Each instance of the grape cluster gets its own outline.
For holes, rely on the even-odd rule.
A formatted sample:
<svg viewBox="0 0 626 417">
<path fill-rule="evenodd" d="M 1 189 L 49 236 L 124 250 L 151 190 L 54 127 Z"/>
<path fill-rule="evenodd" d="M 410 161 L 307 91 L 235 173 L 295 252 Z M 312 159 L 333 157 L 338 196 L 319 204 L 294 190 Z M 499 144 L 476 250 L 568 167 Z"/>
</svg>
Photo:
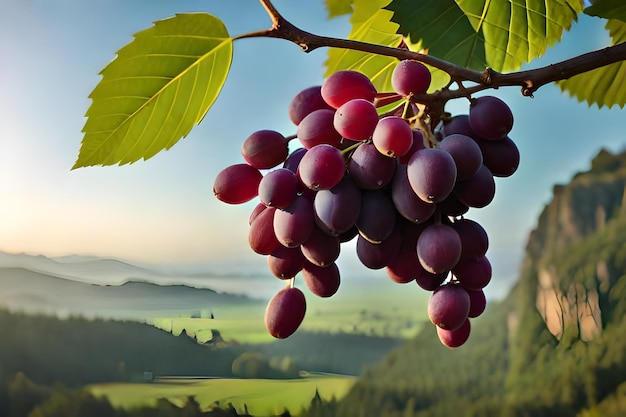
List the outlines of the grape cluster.
<svg viewBox="0 0 626 417">
<path fill-rule="evenodd" d="M 513 124 L 513 116 L 508 106 L 497 97 L 485 96 L 472 100 L 468 114 L 448 118 L 429 133 L 414 126 L 416 105 L 410 99 L 427 91 L 432 77 L 427 68 L 416 61 L 401 61 L 395 69 L 391 79 L 394 93 L 379 94 L 367 76 L 355 71 L 339 71 L 328 77 L 322 85 L 303 90 L 290 102 L 288 115 L 297 128 L 296 137 L 302 146 L 289 153 L 289 138 L 270 130 L 257 131 L 244 141 L 241 152 L 245 162 L 227 167 L 218 174 L 214 184 L 214 194 L 225 203 L 237 204 L 260 198 L 249 219 L 249 244 L 254 252 L 267 256 L 268 266 L 273 275 L 290 283 L 269 301 L 264 322 L 270 334 L 283 339 L 296 331 L 305 316 L 306 300 L 301 290 L 292 285 L 298 273 L 311 293 L 321 297 L 331 297 L 340 287 L 340 273 L 336 263 L 341 244 L 356 238 L 356 253 L 362 264 L 371 269 L 385 269 L 388 276 L 397 283 L 416 282 L 419 287 L 432 292 L 428 307 L 428 314 L 442 343 L 450 348 L 462 345 L 470 334 L 470 318 L 479 316 L 485 309 L 486 301 L 483 289 L 491 279 L 491 265 L 487 258 L 488 238 L 484 228 L 464 216 L 470 207 L 479 208 L 490 204 L 495 194 L 494 176 L 505 177 L 513 174 L 519 163 L 519 151 L 508 136 Z M 401 102 L 396 108 L 381 115 L 377 107 L 383 96 Z"/>
</svg>

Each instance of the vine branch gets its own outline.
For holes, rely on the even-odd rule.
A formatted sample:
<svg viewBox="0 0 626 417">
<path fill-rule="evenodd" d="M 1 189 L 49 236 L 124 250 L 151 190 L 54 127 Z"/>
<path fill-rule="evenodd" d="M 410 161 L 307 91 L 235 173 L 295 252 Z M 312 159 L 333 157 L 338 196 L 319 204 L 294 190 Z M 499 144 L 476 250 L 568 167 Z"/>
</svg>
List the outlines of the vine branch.
<svg viewBox="0 0 626 417">
<path fill-rule="evenodd" d="M 461 97 L 468 97 L 473 93 L 487 89 L 508 86 L 520 86 L 522 95 L 532 97 L 534 92 L 544 85 L 553 82 L 566 79 L 579 74 L 614 63 L 626 60 L 626 42 L 607 47 L 603 49 L 583 54 L 551 65 L 529 70 L 507 73 L 501 73 L 488 68 L 481 72 L 460 66 L 433 56 L 405 49 L 374 44 L 360 41 L 321 36 L 300 29 L 283 17 L 269 0 L 259 0 L 272 21 L 272 28 L 239 35 L 233 39 L 260 37 L 279 38 L 297 44 L 305 53 L 323 47 L 341 48 L 392 57 L 402 60 L 406 59 L 418 61 L 444 71 L 456 82 L 469 81 L 477 84 L 470 87 L 460 87 L 456 89 L 445 88 L 430 94 L 424 94 L 413 97 L 413 101 L 435 107 L 442 106 L 448 100 Z"/>
</svg>

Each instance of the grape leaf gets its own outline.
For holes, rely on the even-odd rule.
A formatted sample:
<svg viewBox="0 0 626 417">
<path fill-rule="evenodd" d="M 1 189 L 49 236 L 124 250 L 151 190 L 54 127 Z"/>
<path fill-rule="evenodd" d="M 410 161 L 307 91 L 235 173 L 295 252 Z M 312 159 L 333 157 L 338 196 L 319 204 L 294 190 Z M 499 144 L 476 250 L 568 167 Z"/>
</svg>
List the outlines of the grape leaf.
<svg viewBox="0 0 626 417">
<path fill-rule="evenodd" d="M 352 28 L 347 38 L 387 46 L 398 47 L 403 41 L 403 36 L 397 33 L 398 25 L 391 21 L 392 11 L 383 9 L 391 0 L 353 0 L 354 11 L 351 18 Z M 389 92 L 393 91 L 391 84 L 391 75 L 398 62 L 396 58 L 346 49 L 330 48 L 328 53 L 326 76 L 340 70 L 348 69 L 362 72 L 370 78 L 379 92 Z M 432 75 L 431 90 L 445 86 L 450 77 L 444 72 L 431 68 Z M 420 42 L 414 43 L 404 38 L 404 42 L 411 51 L 418 51 L 422 50 Z"/>
<path fill-rule="evenodd" d="M 548 48 L 561 39 L 564 30 L 569 30 L 573 21 L 577 20 L 577 16 L 583 9 L 583 0 L 455 0 L 468 18 L 475 31 L 482 31 L 485 41 L 485 50 L 487 61 L 490 67 L 497 71 L 511 71 L 519 69 L 522 64 L 542 55 Z"/>
<path fill-rule="evenodd" d="M 192 13 L 179 15 L 157 22 L 151 27 L 135 34 L 133 41 L 118 51 L 116 58 L 101 71 L 102 79 L 89 96 L 93 101 L 86 114 L 87 120 L 83 129 L 84 135 L 78 158 L 73 168 L 96 165 L 126 164 L 149 158 L 164 149 L 168 149 L 188 134 L 195 124 L 199 123 L 216 99 L 226 79 L 232 59 L 232 41 L 224 25 L 217 17 L 204 13 Z"/>
<path fill-rule="evenodd" d="M 601 67 L 591 71 L 571 77 L 570 79 L 557 82 L 562 91 L 566 91 L 580 101 L 586 101 L 590 106 L 595 104 L 599 107 L 606 106 L 610 108 L 614 105 L 619 105 L 620 109 L 626 105 L 626 84 L 624 81 L 624 74 L 626 74 L 626 61 L 622 61 L 607 66 Z M 620 20 L 614 19 L 607 20 L 606 28 L 608 29 L 614 45 L 626 42 L 626 23 Z"/>
<path fill-rule="evenodd" d="M 622 0 L 594 0 L 592 5 L 584 9 L 584 13 L 593 16 L 610 19 L 617 19 L 626 22 L 626 3 Z"/>
<path fill-rule="evenodd" d="M 397 25 L 390 21 L 392 12 L 380 9 L 391 0 L 353 0 L 354 11 L 350 20 L 352 27 L 351 31 L 347 38 L 376 44 L 396 47 L 401 44 L 402 36 L 396 33 Z M 371 79 L 378 91 L 391 91 L 391 74 L 398 61 L 395 58 L 346 49 L 331 48 L 328 52 L 328 57 L 326 63 L 326 77 L 339 70 L 349 69 L 359 71 L 367 75 Z"/>
<path fill-rule="evenodd" d="M 453 0 L 394 0 L 385 8 L 395 11 L 392 20 L 400 25 L 398 31 L 408 37 L 413 42 L 421 42 L 430 54 L 458 65 L 483 71 L 487 66 L 482 32 L 474 29 L 463 12 Z"/>
<path fill-rule="evenodd" d="M 352 13 L 352 6 L 353 0 L 325 0 L 325 3 L 328 14 L 328 18 L 330 19 L 344 15 Z"/>
</svg>

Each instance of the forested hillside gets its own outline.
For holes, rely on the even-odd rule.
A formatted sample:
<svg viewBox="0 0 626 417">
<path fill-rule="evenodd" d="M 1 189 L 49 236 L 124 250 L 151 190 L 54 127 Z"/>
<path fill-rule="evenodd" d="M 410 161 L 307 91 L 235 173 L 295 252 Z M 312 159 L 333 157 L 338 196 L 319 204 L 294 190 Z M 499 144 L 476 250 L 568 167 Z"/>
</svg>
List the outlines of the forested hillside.
<svg viewBox="0 0 626 417">
<path fill-rule="evenodd" d="M 442 347 L 430 325 L 415 338 L 367 371 L 346 398 L 338 403 L 314 406 L 307 416 L 339 416 L 424 417 L 460 415 L 465 416 L 621 416 L 626 414 L 626 196 L 626 152 L 615 155 L 602 150 L 593 161 L 591 170 L 575 176 L 570 184 L 555 187 L 553 200 L 546 206 L 529 238 L 519 281 L 506 299 L 496 305 L 491 304 L 485 314 L 472 322 L 472 336 L 463 347 L 456 349 Z"/>
</svg>

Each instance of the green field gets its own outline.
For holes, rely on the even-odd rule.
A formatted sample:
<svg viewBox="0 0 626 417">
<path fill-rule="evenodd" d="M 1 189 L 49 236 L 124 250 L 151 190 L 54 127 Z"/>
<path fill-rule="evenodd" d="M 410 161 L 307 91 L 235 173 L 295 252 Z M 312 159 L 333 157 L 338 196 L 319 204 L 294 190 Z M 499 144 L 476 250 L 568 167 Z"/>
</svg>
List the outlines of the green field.
<svg viewBox="0 0 626 417">
<path fill-rule="evenodd" d="M 400 338 L 410 338 L 416 335 L 422 324 L 427 320 L 427 293 L 417 287 L 414 283 L 402 285 L 389 282 L 389 292 L 383 294 L 375 289 L 362 288 L 358 293 L 339 293 L 329 299 L 316 297 L 307 294 L 307 313 L 300 328 L 308 331 L 330 333 L 343 333 Z M 223 308 L 217 312 L 214 319 L 186 317 L 160 317 L 152 319 L 151 323 L 159 328 L 177 335 L 181 334 L 183 330 L 190 336 L 203 343 L 212 338 L 211 328 L 219 330 L 223 339 L 243 343 L 263 343 L 275 341 L 266 331 L 263 320 L 265 304 L 242 307 Z"/>
<path fill-rule="evenodd" d="M 317 389 L 322 399 L 341 398 L 349 391 L 356 379 L 352 377 L 331 375 L 317 375 L 295 380 L 231 379 L 180 379 L 164 380 L 153 383 L 114 383 L 91 385 L 87 387 L 95 396 L 106 396 L 114 407 L 129 409 L 147 405 L 153 405 L 162 397 L 181 407 L 189 396 L 194 396 L 203 409 L 208 409 L 214 406 L 216 401 L 224 408 L 230 403 L 239 410 L 244 410 L 244 403 L 252 415 L 278 415 L 286 409 L 295 414 L 310 403 Z"/>
</svg>

